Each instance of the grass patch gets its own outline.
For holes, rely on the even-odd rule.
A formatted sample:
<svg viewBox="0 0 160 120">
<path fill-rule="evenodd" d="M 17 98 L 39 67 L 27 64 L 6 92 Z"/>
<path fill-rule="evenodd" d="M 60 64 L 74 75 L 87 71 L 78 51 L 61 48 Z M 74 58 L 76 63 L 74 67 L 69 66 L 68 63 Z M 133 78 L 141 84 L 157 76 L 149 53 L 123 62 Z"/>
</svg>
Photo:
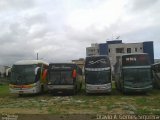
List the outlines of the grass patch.
<svg viewBox="0 0 160 120">
<path fill-rule="evenodd" d="M 1 84 L 0 87 L 0 97 L 8 96 L 9 94 L 9 86 L 6 84 Z"/>
<path fill-rule="evenodd" d="M 136 100 L 136 104 L 141 105 L 147 105 L 147 103 L 149 103 L 147 99 L 148 98 L 137 98 Z"/>
<path fill-rule="evenodd" d="M 9 90 L 8 85 L 0 85 L 0 110 L 6 108 L 11 110 L 13 109 L 18 112 L 19 109 L 32 109 L 36 110 L 36 113 L 42 113 L 44 112 L 50 114 L 54 114 L 58 115 L 65 114 L 100 114 L 102 113 L 107 114 L 111 113 L 116 114 L 116 113 L 121 114 L 135 114 L 159 114 L 160 116 L 160 90 L 153 90 L 145 95 L 125 95 L 115 89 L 114 82 L 113 82 L 112 86 L 112 91 L 111 95 L 103 94 L 101 94 L 85 95 L 84 84 L 82 89 L 81 92 L 74 96 L 53 96 L 48 94 L 36 95 L 32 95 L 24 97 L 19 97 L 15 95 L 9 94 Z M 0 113 L 2 113 L 1 110 Z"/>
</svg>

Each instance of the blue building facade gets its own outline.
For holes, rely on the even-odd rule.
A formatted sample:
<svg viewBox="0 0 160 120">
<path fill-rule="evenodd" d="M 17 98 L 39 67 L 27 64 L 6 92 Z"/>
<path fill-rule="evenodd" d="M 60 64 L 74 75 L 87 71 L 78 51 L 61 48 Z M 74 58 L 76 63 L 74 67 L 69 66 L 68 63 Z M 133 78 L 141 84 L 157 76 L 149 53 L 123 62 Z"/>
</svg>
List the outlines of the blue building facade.
<svg viewBox="0 0 160 120">
<path fill-rule="evenodd" d="M 102 55 L 108 55 L 108 47 L 107 43 L 102 43 L 100 44 L 99 45 L 99 54 Z"/>
<path fill-rule="evenodd" d="M 148 53 L 150 58 L 151 63 L 153 64 L 154 62 L 154 48 L 153 41 L 147 41 L 145 42 L 139 43 L 143 45 L 143 53 Z M 109 53 L 108 49 L 109 51 L 109 45 L 112 44 L 123 44 L 122 41 L 123 40 L 114 40 L 112 41 L 106 41 L 106 43 L 100 43 L 99 46 L 99 54 L 102 55 L 108 55 Z"/>
<path fill-rule="evenodd" d="M 118 44 L 122 43 L 122 40 L 114 40 L 112 41 L 106 41 L 106 43 L 100 43 L 99 46 L 99 54 L 102 55 L 108 55 L 108 45 L 111 44 Z"/>
<path fill-rule="evenodd" d="M 153 64 L 154 62 L 154 52 L 153 41 L 146 41 L 148 42 L 143 42 L 143 51 L 144 53 L 148 53 L 150 58 L 151 63 Z"/>
</svg>

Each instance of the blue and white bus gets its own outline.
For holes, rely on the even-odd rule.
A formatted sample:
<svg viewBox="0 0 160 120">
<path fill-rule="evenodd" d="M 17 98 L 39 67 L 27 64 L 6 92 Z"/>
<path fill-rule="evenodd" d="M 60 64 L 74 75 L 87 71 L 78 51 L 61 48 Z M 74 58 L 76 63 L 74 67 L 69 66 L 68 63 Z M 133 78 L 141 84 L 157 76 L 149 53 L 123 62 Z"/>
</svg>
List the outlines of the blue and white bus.
<svg viewBox="0 0 160 120">
<path fill-rule="evenodd" d="M 112 88 L 111 79 L 112 79 L 111 74 L 111 68 L 110 61 L 108 57 L 109 56 L 102 55 L 98 55 L 100 56 L 92 56 L 86 57 L 85 66 L 85 89 L 86 93 L 111 93 Z"/>
</svg>

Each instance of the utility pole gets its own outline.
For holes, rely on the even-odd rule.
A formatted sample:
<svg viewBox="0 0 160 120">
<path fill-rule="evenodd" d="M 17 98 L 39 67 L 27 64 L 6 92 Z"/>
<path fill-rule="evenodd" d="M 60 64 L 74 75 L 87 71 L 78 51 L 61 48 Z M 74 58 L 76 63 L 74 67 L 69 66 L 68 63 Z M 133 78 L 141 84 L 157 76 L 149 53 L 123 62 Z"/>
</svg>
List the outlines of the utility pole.
<svg viewBox="0 0 160 120">
<path fill-rule="evenodd" d="M 38 52 L 37 54 L 37 61 L 38 59 Z"/>
</svg>

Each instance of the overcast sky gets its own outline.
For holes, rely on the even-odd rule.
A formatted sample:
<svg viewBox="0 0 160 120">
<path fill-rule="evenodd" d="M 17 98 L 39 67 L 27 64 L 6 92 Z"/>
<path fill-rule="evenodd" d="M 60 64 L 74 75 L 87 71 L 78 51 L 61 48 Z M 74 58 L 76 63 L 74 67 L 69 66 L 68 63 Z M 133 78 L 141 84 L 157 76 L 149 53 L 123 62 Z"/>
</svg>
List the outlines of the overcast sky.
<svg viewBox="0 0 160 120">
<path fill-rule="evenodd" d="M 0 0 L 0 65 L 10 65 L 18 60 L 27 59 L 36 59 L 36 53 L 39 52 L 39 58 L 45 60 L 49 62 L 60 62 L 69 61 L 73 59 L 84 58 L 86 54 L 86 47 L 90 46 L 91 43 L 104 43 L 108 40 L 110 40 L 118 35 L 125 43 L 132 42 L 154 41 L 154 52 L 155 58 L 160 58 L 160 54 L 159 50 L 160 44 L 160 0 Z"/>
</svg>

